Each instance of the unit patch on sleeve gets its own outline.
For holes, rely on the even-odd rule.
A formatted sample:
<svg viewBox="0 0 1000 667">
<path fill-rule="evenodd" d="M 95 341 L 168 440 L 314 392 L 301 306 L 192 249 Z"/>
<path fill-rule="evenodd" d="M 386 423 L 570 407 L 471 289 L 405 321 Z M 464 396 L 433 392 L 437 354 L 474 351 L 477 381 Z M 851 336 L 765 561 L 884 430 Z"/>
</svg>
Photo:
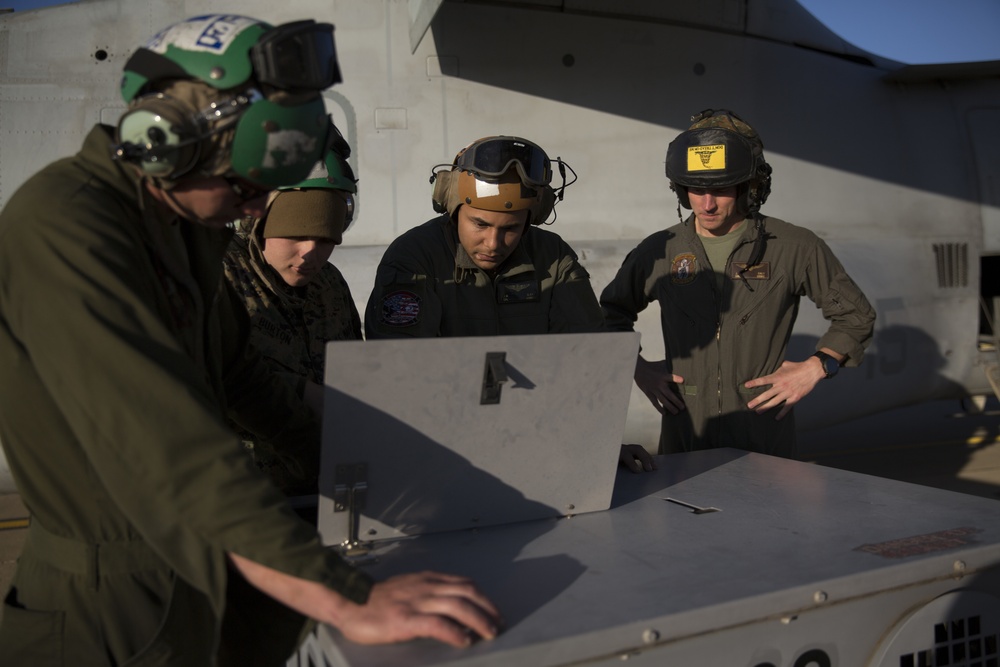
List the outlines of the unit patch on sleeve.
<svg viewBox="0 0 1000 667">
<path fill-rule="evenodd" d="M 691 283 L 697 275 L 696 256 L 691 252 L 678 254 L 673 258 L 670 271 L 670 279 L 672 284 L 677 285 L 683 285 Z"/>
<path fill-rule="evenodd" d="M 420 307 L 420 297 L 411 292 L 399 290 L 391 293 L 383 297 L 381 311 L 381 322 L 389 326 L 408 326 L 416 323 L 419 319 Z"/>
</svg>

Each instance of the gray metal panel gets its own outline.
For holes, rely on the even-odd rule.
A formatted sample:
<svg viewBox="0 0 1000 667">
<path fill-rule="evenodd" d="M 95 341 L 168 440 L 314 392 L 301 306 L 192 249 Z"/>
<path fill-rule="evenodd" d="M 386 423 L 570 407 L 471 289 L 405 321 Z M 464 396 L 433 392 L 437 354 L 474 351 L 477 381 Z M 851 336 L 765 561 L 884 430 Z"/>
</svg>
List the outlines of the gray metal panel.
<svg viewBox="0 0 1000 667">
<path fill-rule="evenodd" d="M 409 36 L 410 40 L 411 53 L 415 53 L 423 37 L 444 0 L 408 0 L 408 5 L 410 20 Z"/>
<path fill-rule="evenodd" d="M 361 463 L 367 466 L 364 512 L 359 521 L 359 537 L 368 541 L 606 509 L 610 505 L 640 335 L 633 332 L 607 333 L 342 342 L 328 344 L 323 447 L 318 525 L 325 544 L 340 544 L 348 538 L 348 512 L 335 512 L 334 489 L 337 470 Z M 502 385 L 499 404 L 480 404 L 486 353 L 504 352 L 509 380 Z"/>
<path fill-rule="evenodd" d="M 609 664 L 627 656 L 632 664 L 814 664 L 795 659 L 822 650 L 833 665 L 863 666 L 896 623 L 917 607 L 951 590 L 965 589 L 999 593 L 1000 515 L 996 501 L 733 450 L 714 450 L 658 458 L 659 471 L 641 475 L 620 472 L 612 507 L 608 512 L 422 537 L 377 549 L 381 561 L 368 570 L 377 578 L 425 568 L 471 575 L 502 610 L 509 627 L 498 639 L 461 651 L 425 641 L 385 647 L 361 647 L 342 640 L 334 629 L 324 628 L 320 637 L 330 664 L 369 667 L 396 665 L 529 665 Z M 700 514 L 663 500 L 664 496 L 722 511 Z M 927 628 L 928 642 L 933 643 L 933 627 Z"/>
</svg>

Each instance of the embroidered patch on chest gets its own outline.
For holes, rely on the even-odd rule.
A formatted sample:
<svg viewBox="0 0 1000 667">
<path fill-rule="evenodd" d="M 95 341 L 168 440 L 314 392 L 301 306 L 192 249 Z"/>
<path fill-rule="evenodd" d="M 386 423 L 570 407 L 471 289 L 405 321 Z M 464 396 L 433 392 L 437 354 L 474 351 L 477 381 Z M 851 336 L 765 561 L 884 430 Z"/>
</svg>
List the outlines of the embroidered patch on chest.
<svg viewBox="0 0 1000 667">
<path fill-rule="evenodd" d="M 741 275 L 748 280 L 770 280 L 770 262 L 764 262 L 748 267 L 746 263 L 734 262 L 731 265 L 731 273 L 730 278 L 736 280 L 740 279 L 740 273 L 745 268 L 747 270 Z"/>
<path fill-rule="evenodd" d="M 381 311 L 381 322 L 390 326 L 408 326 L 418 322 L 420 309 L 420 297 L 409 291 L 395 291 L 383 297 Z"/>
<path fill-rule="evenodd" d="M 670 271 L 670 280 L 673 285 L 682 285 L 691 283 L 697 275 L 697 271 L 696 256 L 692 253 L 688 252 L 678 254 L 673 258 Z"/>
<path fill-rule="evenodd" d="M 507 283 L 502 283 L 498 285 L 497 292 L 497 301 L 502 304 L 509 303 L 534 302 L 539 300 L 539 290 L 537 282 L 533 281 L 523 281 L 525 282 Z"/>
</svg>

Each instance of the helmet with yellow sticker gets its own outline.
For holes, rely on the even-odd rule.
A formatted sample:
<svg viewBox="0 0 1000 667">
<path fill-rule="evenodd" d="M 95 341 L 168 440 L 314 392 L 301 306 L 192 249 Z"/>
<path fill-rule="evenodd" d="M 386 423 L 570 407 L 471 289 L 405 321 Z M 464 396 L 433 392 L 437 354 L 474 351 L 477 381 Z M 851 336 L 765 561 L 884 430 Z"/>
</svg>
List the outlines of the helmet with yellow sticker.
<svg viewBox="0 0 1000 667">
<path fill-rule="evenodd" d="M 708 109 L 691 118 L 694 123 L 669 144 L 666 161 L 666 174 L 683 207 L 691 209 L 687 188 L 724 188 L 737 185 L 737 198 L 741 207 L 749 215 L 754 215 L 765 202 L 770 192 L 771 168 L 764 159 L 762 141 L 755 130 L 732 111 Z"/>
</svg>

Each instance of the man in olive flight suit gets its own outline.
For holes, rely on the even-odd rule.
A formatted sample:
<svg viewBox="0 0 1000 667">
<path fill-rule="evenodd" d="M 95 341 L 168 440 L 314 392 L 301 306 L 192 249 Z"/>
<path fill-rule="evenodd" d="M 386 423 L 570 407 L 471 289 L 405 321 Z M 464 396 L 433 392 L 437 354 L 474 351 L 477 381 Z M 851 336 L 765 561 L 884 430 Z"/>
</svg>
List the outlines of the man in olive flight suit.
<svg viewBox="0 0 1000 667">
<path fill-rule="evenodd" d="M 668 146 L 665 170 L 682 206 L 694 212 L 686 221 L 645 238 L 625 259 L 619 272 L 600 297 L 609 329 L 631 331 L 639 313 L 651 302 L 659 301 L 666 359 L 654 363 L 639 357 L 634 380 L 663 416 L 659 452 L 670 453 L 717 447 L 732 447 L 787 457 L 795 455 L 795 429 L 792 407 L 825 378 L 833 378 L 840 366 L 857 366 L 872 337 L 875 313 L 866 298 L 825 243 L 811 231 L 758 213 L 770 190 L 771 168 L 763 158 L 763 144 L 755 131 L 733 112 L 706 110 Z M 801 296 L 808 296 L 821 310 L 831 326 L 818 342 L 816 354 L 800 362 L 785 359 L 785 353 Z"/>
<path fill-rule="evenodd" d="M 121 90 L 129 107 L 116 128 L 96 126 L 76 156 L 56 162 L 32 177 L 10 200 L 0 217 L 0 441 L 32 520 L 0 623 L 0 664 L 44 666 L 283 664 L 308 625 L 306 617 L 332 624 L 351 640 L 380 644 L 424 635 L 464 647 L 472 634 L 493 637 L 499 621 L 495 607 L 465 578 L 432 573 L 396 577 L 377 583 L 322 547 L 313 528 L 296 517 L 279 491 L 253 465 L 225 418 L 289 448 L 315 447 L 316 421 L 294 393 L 247 351 L 248 322 L 221 293 L 222 255 L 232 236 L 228 221 L 262 213 L 267 190 L 303 179 L 325 150 L 329 121 L 319 92 L 339 79 L 330 25 L 306 21 L 274 26 L 241 16 L 208 14 L 166 28 L 127 62 Z"/>
</svg>

